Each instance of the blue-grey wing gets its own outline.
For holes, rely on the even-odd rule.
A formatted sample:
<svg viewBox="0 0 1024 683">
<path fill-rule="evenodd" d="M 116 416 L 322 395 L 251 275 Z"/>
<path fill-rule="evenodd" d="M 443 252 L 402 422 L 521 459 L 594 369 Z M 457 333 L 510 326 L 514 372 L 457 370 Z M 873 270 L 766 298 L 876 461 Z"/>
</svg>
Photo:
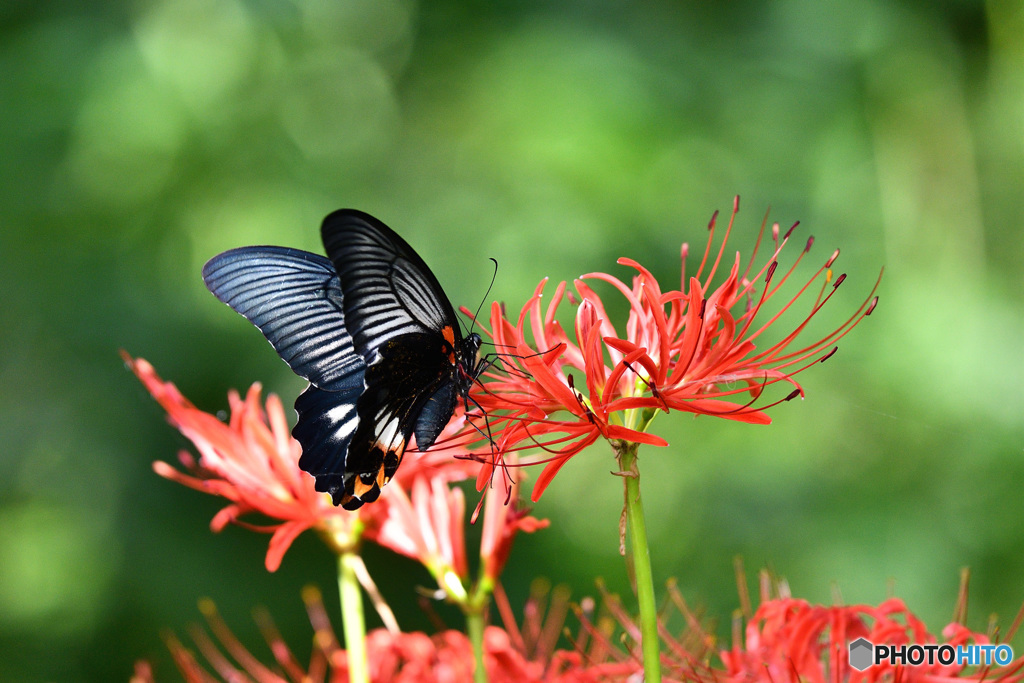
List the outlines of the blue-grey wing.
<svg viewBox="0 0 1024 683">
<path fill-rule="evenodd" d="M 203 268 L 203 280 L 214 295 L 259 328 L 285 362 L 299 375 L 321 389 L 348 392 L 361 389 L 365 363 L 354 347 L 345 323 L 343 292 L 332 262 L 324 257 L 300 250 L 271 246 L 256 246 L 233 249 L 213 257 Z"/>
</svg>

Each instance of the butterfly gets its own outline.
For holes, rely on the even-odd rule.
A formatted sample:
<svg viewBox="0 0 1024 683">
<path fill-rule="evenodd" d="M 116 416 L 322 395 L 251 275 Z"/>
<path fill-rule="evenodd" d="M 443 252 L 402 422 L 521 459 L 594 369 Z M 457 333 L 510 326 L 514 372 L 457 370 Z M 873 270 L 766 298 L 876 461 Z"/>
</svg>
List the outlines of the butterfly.
<svg viewBox="0 0 1024 683">
<path fill-rule="evenodd" d="M 379 498 L 381 488 L 394 477 L 413 433 L 419 450 L 430 448 L 449 421 L 460 397 L 468 407 L 470 389 L 487 364 L 480 356 L 481 337 L 476 332 L 463 336 L 454 309 L 431 270 L 409 245 L 383 222 L 359 210 L 343 209 L 329 214 L 322 223 L 321 235 L 328 258 L 300 250 L 274 246 L 240 247 L 211 258 L 203 268 L 204 283 L 217 298 L 256 325 L 294 372 L 310 382 L 294 403 L 299 418 L 292 433 L 302 447 L 299 467 L 315 477 L 315 490 L 330 493 L 334 503 L 352 511 Z"/>
</svg>

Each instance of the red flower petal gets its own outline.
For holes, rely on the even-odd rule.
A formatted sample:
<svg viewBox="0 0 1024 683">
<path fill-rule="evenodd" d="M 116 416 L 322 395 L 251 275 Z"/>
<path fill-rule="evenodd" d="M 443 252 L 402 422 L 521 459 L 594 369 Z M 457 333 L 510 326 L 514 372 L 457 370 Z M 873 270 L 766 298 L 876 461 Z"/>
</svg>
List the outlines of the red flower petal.
<svg viewBox="0 0 1024 683">
<path fill-rule="evenodd" d="M 298 535 L 311 526 L 300 522 L 291 522 L 280 525 L 273 533 L 265 560 L 265 565 L 268 571 L 273 572 L 279 568 L 284 554 Z"/>
</svg>

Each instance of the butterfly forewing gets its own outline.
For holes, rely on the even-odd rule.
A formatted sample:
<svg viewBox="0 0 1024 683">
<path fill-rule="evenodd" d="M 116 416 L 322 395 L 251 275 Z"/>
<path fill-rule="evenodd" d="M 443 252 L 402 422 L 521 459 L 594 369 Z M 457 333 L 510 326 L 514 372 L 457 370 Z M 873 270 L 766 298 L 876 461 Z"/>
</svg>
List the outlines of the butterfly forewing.
<svg viewBox="0 0 1024 683">
<path fill-rule="evenodd" d="M 375 350 L 388 340 L 413 332 L 427 332 L 440 333 L 447 326 L 457 325 L 454 311 L 433 274 L 423 261 L 402 238 L 372 216 L 353 210 L 341 210 L 331 214 L 323 221 L 322 234 L 325 247 L 338 273 L 344 293 L 346 322 L 356 348 L 368 362 L 372 362 Z"/>
<path fill-rule="evenodd" d="M 212 258 L 203 269 L 204 282 L 214 295 L 257 326 L 279 354 L 296 373 L 320 388 L 335 391 L 361 389 L 365 363 L 356 352 L 345 324 L 342 288 L 331 261 L 315 254 L 282 247 L 263 246 L 234 249 Z"/>
</svg>

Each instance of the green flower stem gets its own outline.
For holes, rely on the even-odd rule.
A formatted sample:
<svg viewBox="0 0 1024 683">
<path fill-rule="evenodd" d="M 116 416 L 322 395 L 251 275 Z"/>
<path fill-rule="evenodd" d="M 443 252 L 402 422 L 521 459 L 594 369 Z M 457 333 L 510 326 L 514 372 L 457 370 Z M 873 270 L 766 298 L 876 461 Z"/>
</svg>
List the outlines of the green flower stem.
<svg viewBox="0 0 1024 683">
<path fill-rule="evenodd" d="M 475 660 L 474 675 L 474 683 L 487 683 L 488 679 L 484 659 L 484 631 L 485 627 L 483 609 L 475 610 L 466 611 L 467 633 L 472 646 Z"/>
<path fill-rule="evenodd" d="M 614 444 L 621 474 L 625 483 L 625 505 L 629 537 L 633 560 L 640 614 L 644 676 L 645 683 L 661 683 L 661 673 L 657 607 L 655 599 L 652 573 L 645 520 L 641 496 L 637 453 L 639 444 L 620 441 Z"/>
<path fill-rule="evenodd" d="M 474 683 L 487 683 L 488 679 L 484 656 L 484 634 L 486 625 L 484 616 L 486 612 L 494 586 L 493 580 L 484 575 L 484 569 L 482 564 L 480 570 L 481 578 L 461 603 L 462 610 L 466 618 L 467 634 L 473 649 L 475 663 L 474 672 Z"/>
<path fill-rule="evenodd" d="M 350 683 L 369 683 L 369 675 L 367 662 L 365 622 L 360 584 L 356 574 L 357 554 L 350 551 L 342 551 L 338 557 L 338 579 L 345 644 L 347 652 Z"/>
</svg>

